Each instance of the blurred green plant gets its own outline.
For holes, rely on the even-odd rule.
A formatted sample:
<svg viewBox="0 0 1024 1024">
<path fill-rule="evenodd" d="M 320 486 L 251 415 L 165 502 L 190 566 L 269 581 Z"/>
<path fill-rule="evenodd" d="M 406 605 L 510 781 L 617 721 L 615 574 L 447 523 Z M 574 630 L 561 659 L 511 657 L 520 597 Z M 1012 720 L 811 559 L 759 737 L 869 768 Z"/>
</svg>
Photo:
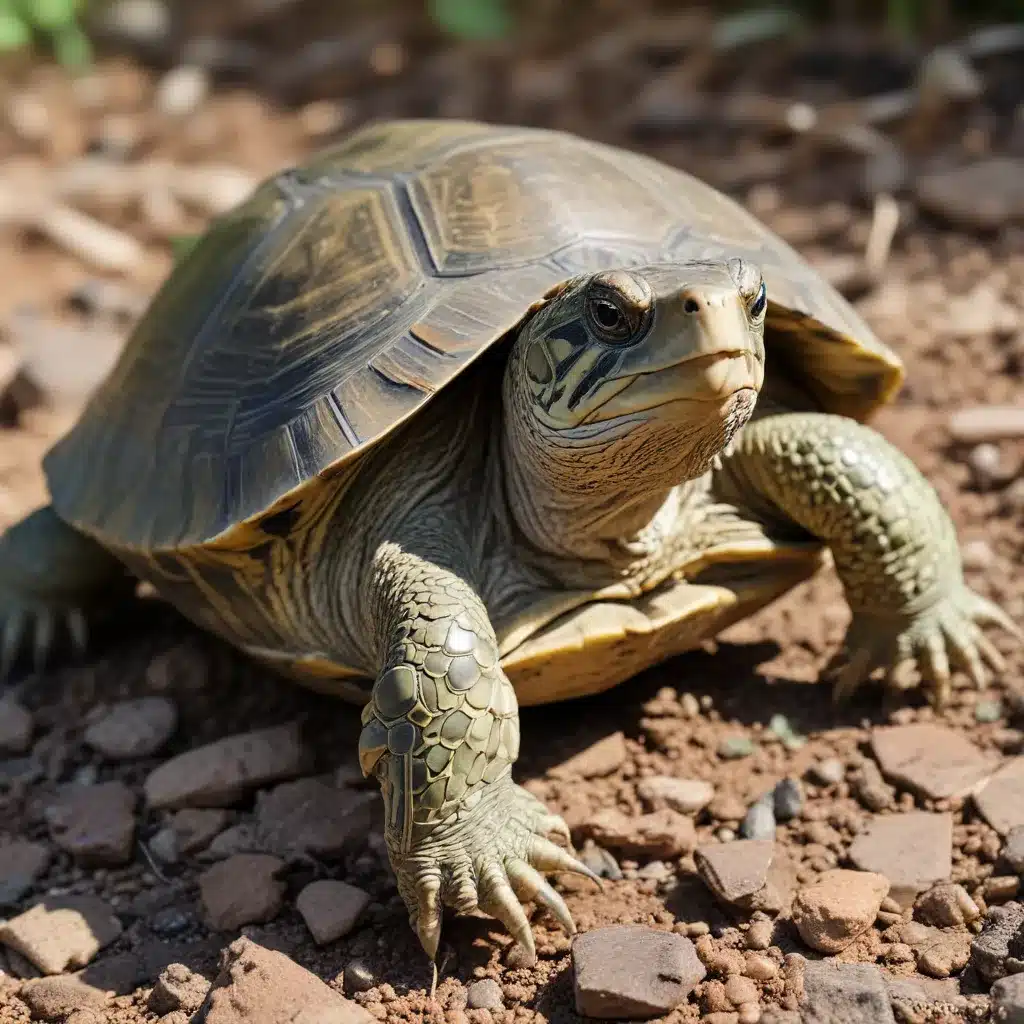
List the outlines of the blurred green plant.
<svg viewBox="0 0 1024 1024">
<path fill-rule="evenodd" d="M 88 0 L 0 0 L 0 53 L 23 50 L 41 44 L 48 48 L 60 63 L 69 67 L 83 67 L 92 60 L 92 46 L 80 20 Z"/>
<path fill-rule="evenodd" d="M 505 38 L 512 30 L 513 20 L 507 0 L 428 0 L 428 13 L 437 27 L 448 34 L 461 39 L 480 41 L 491 41 Z"/>
</svg>

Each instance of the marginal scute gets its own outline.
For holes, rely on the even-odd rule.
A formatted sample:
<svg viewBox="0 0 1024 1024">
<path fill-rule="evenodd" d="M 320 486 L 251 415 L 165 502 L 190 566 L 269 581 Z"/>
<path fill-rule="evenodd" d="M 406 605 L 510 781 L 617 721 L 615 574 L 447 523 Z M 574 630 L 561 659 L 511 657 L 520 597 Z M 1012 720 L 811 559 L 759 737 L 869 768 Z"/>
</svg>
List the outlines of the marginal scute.
<svg viewBox="0 0 1024 1024">
<path fill-rule="evenodd" d="M 389 720 L 398 718 L 406 714 L 416 704 L 417 686 L 417 675 L 415 670 L 405 665 L 398 665 L 388 670 L 380 676 L 373 690 L 373 699 L 382 718 Z"/>
<path fill-rule="evenodd" d="M 389 729 L 387 740 L 388 749 L 392 754 L 403 755 L 411 752 L 416 747 L 418 738 L 418 729 L 410 722 L 400 722 Z"/>
</svg>

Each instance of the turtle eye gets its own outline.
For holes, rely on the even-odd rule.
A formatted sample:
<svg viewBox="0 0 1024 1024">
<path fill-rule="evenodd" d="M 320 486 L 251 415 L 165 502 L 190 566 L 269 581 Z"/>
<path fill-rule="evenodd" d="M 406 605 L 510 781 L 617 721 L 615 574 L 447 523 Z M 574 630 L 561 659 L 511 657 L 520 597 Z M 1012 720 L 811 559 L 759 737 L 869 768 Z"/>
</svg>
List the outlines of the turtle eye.
<svg viewBox="0 0 1024 1024">
<path fill-rule="evenodd" d="M 594 281 L 586 300 L 585 313 L 589 328 L 599 341 L 613 345 L 625 345 L 638 339 L 648 318 L 649 309 L 638 308 L 638 303 L 629 295 L 603 281 Z"/>
<path fill-rule="evenodd" d="M 762 281 L 758 290 L 750 305 L 750 313 L 753 319 L 758 320 L 764 315 L 767 304 L 767 293 L 765 283 Z"/>
</svg>

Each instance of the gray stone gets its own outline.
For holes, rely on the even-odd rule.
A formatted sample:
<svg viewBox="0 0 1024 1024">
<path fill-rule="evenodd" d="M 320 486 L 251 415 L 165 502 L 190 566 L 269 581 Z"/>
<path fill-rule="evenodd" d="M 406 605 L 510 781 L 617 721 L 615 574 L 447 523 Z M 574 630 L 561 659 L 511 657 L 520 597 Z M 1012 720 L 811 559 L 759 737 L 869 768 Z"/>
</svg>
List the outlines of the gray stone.
<svg viewBox="0 0 1024 1024">
<path fill-rule="evenodd" d="M 726 843 L 709 844 L 698 847 L 695 853 L 696 868 L 705 882 L 718 898 L 727 903 L 743 906 L 766 888 L 769 882 L 769 873 L 775 853 L 774 842 L 766 840 L 737 840 Z"/>
<path fill-rule="evenodd" d="M 378 826 L 381 809 L 379 796 L 374 793 L 338 789 L 328 782 L 317 778 L 306 778 L 283 784 L 257 797 L 256 812 L 256 835 L 260 849 L 285 857 L 297 854 L 332 857 L 365 840 L 366 836 Z"/>
<path fill-rule="evenodd" d="M 829 786 L 839 784 L 845 777 L 845 767 L 842 761 L 836 758 L 831 758 L 816 763 L 808 769 L 808 774 L 812 782 L 820 786 Z"/>
<path fill-rule="evenodd" d="M 1008 835 L 1013 829 L 1024 825 L 1024 755 L 1011 760 L 992 776 L 980 791 L 975 794 L 974 799 L 979 811 L 988 823 L 1002 835 Z"/>
<path fill-rule="evenodd" d="M 180 963 L 174 963 L 167 966 L 160 974 L 151 991 L 147 1004 L 150 1012 L 161 1015 L 180 1010 L 190 1014 L 196 1012 L 204 1001 L 211 986 L 206 978 Z"/>
<path fill-rule="evenodd" d="M 923 208 L 955 224 L 972 229 L 988 230 L 997 229 L 1024 216 L 1024 159 L 998 156 L 981 160 L 966 166 L 936 171 L 922 176 L 916 182 L 917 199 Z"/>
<path fill-rule="evenodd" d="M 1024 1024 L 1024 974 L 1017 974 L 1000 979 L 993 984 L 990 994 L 993 1024 Z"/>
<path fill-rule="evenodd" d="M 79 864 L 89 867 L 122 865 L 132 860 L 135 829 L 134 809 L 136 801 L 135 795 L 119 780 L 94 785 L 71 787 L 47 810 L 46 815 L 52 839 L 56 845 L 72 855 Z"/>
<path fill-rule="evenodd" d="M 21 839 L 16 839 L 0 846 L 0 907 L 8 906 L 17 902 L 32 886 L 36 879 L 46 871 L 50 863 L 51 853 L 49 847 L 44 844 Z"/>
<path fill-rule="evenodd" d="M 797 817 L 802 812 L 804 804 L 804 795 L 803 790 L 798 780 L 790 778 L 785 778 L 778 783 L 774 789 L 773 794 L 774 813 L 777 820 L 785 822 Z"/>
<path fill-rule="evenodd" d="M 986 756 L 959 731 L 931 723 L 918 723 L 908 725 L 876 728 L 872 735 L 872 748 L 884 777 L 920 795 L 933 800 L 963 797 L 972 791 L 995 767 L 993 760 Z"/>
<path fill-rule="evenodd" d="M 970 963 L 986 981 L 993 982 L 1009 974 L 1024 972 L 1024 904 L 1014 902 L 992 908 L 986 916 L 981 933 L 971 942 Z"/>
<path fill-rule="evenodd" d="M 367 1010 L 344 997 L 317 977 L 278 951 L 273 951 L 244 938 L 235 941 L 225 951 L 222 968 L 200 1013 L 203 1024 L 309 1024 L 375 1024 L 376 1019 Z"/>
<path fill-rule="evenodd" d="M 679 779 L 667 776 L 656 776 L 643 779 L 637 784 L 637 795 L 653 810 L 667 807 L 680 813 L 693 814 L 702 810 L 713 800 L 715 791 L 711 783 L 697 779 Z"/>
<path fill-rule="evenodd" d="M 169 826 L 175 837 L 176 847 L 180 854 L 185 855 L 191 854 L 203 849 L 228 825 L 228 813 L 222 809 L 189 809 L 180 810 L 172 816 Z"/>
<path fill-rule="evenodd" d="M 577 936 L 572 946 L 576 1011 L 583 1016 L 602 1018 L 638 1018 L 664 1015 L 684 1001 L 707 973 L 692 942 L 685 937 L 640 926 L 631 925 L 600 928 Z"/>
<path fill-rule="evenodd" d="M 1024 824 L 1009 830 L 1002 851 L 1002 857 L 1010 868 L 1018 874 L 1024 875 Z"/>
<path fill-rule="evenodd" d="M 774 841 L 776 831 L 776 822 L 773 793 L 770 792 L 754 803 L 747 811 L 740 825 L 740 833 L 745 839 Z"/>
<path fill-rule="evenodd" d="M 87 727 L 84 734 L 85 743 L 110 760 L 136 759 L 153 755 L 164 746 L 173 734 L 177 725 L 177 710 L 173 702 L 164 697 L 152 696 L 121 702 L 112 706 L 101 718 Z"/>
<path fill-rule="evenodd" d="M 582 862 L 601 878 L 606 878 L 612 880 L 621 880 L 623 876 L 617 860 L 610 852 L 592 842 L 587 842 L 580 852 L 580 858 Z"/>
<path fill-rule="evenodd" d="M 146 799 L 151 808 L 218 807 L 230 806 L 255 789 L 300 775 L 306 764 L 307 753 L 302 743 L 299 723 L 290 724 L 227 737 L 172 758 L 150 773 L 145 782 Z"/>
<path fill-rule="evenodd" d="M 467 1005 L 469 1009 L 476 1009 L 499 1010 L 504 1009 L 504 997 L 500 985 L 493 978 L 484 978 L 470 984 L 467 989 Z"/>
<path fill-rule="evenodd" d="M 8 697 L 0 700 L 0 755 L 22 754 L 27 751 L 31 743 L 33 728 L 33 719 L 29 712 L 12 698 Z"/>
<path fill-rule="evenodd" d="M 803 971 L 804 994 L 801 1009 L 801 1024 L 895 1024 L 889 994 L 880 971 L 875 965 L 840 963 L 830 960 L 806 961 Z"/>
<path fill-rule="evenodd" d="M 904 907 L 911 906 L 918 895 L 939 882 L 948 881 L 952 871 L 952 816 L 944 813 L 911 812 L 877 817 L 870 821 L 866 830 L 856 837 L 849 850 L 850 861 L 859 869 L 883 874 L 890 882 L 890 897 Z"/>
<path fill-rule="evenodd" d="M 361 889 L 340 880 L 322 879 L 310 883 L 303 888 L 296 900 L 296 905 L 317 945 L 328 944 L 348 934 L 354 927 L 360 915 L 370 901 L 370 896 Z"/>
<path fill-rule="evenodd" d="M 17 916 L 0 924 L 0 942 L 25 958 L 45 974 L 59 974 L 67 970 L 83 967 L 91 961 L 100 950 L 118 938 L 122 930 L 121 924 L 103 901 L 89 896 L 65 896 L 49 898 Z"/>
<path fill-rule="evenodd" d="M 343 974 L 343 986 L 346 993 L 358 993 L 366 991 L 375 986 L 376 980 L 370 969 L 360 962 L 353 962 L 346 965 Z"/>
<path fill-rule="evenodd" d="M 276 877 L 285 865 L 279 858 L 262 854 L 238 854 L 211 867 L 199 877 L 200 894 L 208 924 L 216 930 L 233 931 L 247 924 L 265 923 L 273 919 L 281 909 L 286 886 Z"/>
</svg>

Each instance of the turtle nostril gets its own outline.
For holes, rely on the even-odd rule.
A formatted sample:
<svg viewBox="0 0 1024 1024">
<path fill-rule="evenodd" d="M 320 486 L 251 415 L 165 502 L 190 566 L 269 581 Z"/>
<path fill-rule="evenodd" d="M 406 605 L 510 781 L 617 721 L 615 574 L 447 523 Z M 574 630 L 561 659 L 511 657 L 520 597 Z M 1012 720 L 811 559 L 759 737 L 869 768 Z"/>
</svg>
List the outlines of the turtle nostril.
<svg viewBox="0 0 1024 1024">
<path fill-rule="evenodd" d="M 683 308 L 688 313 L 695 313 L 699 311 L 700 306 L 697 300 L 693 298 L 687 298 L 684 302 Z"/>
</svg>

